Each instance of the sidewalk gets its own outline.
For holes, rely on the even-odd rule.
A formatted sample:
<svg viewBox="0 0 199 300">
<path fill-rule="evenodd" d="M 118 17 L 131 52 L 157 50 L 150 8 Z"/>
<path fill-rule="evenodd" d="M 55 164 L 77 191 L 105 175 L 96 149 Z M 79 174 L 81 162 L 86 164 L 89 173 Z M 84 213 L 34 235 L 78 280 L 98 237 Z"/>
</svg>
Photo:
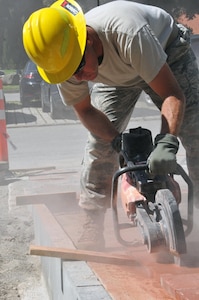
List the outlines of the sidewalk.
<svg viewBox="0 0 199 300">
<path fill-rule="evenodd" d="M 52 119 L 50 113 L 42 112 L 41 105 L 39 101 L 31 103 L 31 106 L 26 107 L 22 107 L 19 100 L 19 96 L 17 93 L 15 97 L 10 98 L 6 94 L 6 117 L 7 127 L 10 128 L 28 127 L 35 126 L 42 126 L 63 125 L 80 123 L 75 114 L 71 106 L 68 110 L 65 118 L 57 119 Z M 143 101 L 139 101 L 137 104 L 133 114 L 133 118 L 146 118 L 143 116 L 147 116 L 147 118 L 155 118 L 159 116 L 159 113 L 157 109 L 153 104 L 149 105 Z"/>
<path fill-rule="evenodd" d="M 44 113 L 41 108 L 37 102 L 33 103 L 31 106 L 27 107 L 22 107 L 19 101 L 15 101 L 17 102 L 7 102 L 6 105 L 6 119 L 7 127 L 10 128 L 28 127 L 35 126 L 44 126 L 49 125 L 47 126 L 56 125 L 65 125 L 74 123 L 79 123 L 72 109 L 68 110 L 67 115 L 65 119 L 59 119 L 53 120 L 50 114 L 51 113 Z"/>
</svg>

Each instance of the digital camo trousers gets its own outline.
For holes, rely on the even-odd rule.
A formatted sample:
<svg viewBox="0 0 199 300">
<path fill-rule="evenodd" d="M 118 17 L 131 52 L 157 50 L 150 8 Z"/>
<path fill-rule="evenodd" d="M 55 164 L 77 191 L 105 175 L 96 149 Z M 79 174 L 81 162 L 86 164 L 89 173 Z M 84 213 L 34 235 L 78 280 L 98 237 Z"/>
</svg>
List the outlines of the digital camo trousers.
<svg viewBox="0 0 199 300">
<path fill-rule="evenodd" d="M 189 175 L 193 182 L 195 197 L 199 201 L 199 74 L 195 57 L 190 47 L 189 34 L 187 29 L 179 24 L 179 34 L 176 40 L 166 50 L 168 57 L 167 61 L 178 81 L 186 97 L 186 109 L 179 137 L 186 151 L 186 158 Z M 116 152 L 112 150 L 110 143 L 107 143 L 89 133 L 83 161 L 81 177 L 81 192 L 79 205 L 85 209 L 105 209 L 110 207 L 110 197 L 112 177 L 114 173 L 118 168 L 118 156 Z M 125 130 L 131 117 L 133 110 L 142 90 L 149 94 L 157 107 L 161 110 L 162 101 L 150 88 L 146 83 L 140 81 L 140 84 L 132 87 L 112 87 L 101 84 L 95 84 L 91 96 L 93 105 L 100 110 L 104 112 L 120 133 Z"/>
</svg>

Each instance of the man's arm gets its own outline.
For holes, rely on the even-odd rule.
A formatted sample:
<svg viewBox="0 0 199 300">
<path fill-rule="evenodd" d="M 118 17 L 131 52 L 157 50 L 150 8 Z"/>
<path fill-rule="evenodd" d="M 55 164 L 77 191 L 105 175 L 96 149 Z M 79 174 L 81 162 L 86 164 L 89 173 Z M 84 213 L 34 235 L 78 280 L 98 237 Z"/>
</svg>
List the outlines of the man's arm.
<svg viewBox="0 0 199 300">
<path fill-rule="evenodd" d="M 174 76 L 167 63 L 161 69 L 157 76 L 149 83 L 149 86 L 162 98 L 163 102 L 161 111 L 162 121 L 161 134 L 169 133 L 174 135 L 178 135 L 182 121 L 184 113 L 185 101 L 185 97 Z"/>
<path fill-rule="evenodd" d="M 185 99 L 184 95 L 168 65 L 165 64 L 160 71 L 153 81 L 149 83 L 150 87 L 162 98 L 163 102 L 161 110 L 162 122 L 161 128 L 161 132 L 155 137 L 154 144 L 155 147 L 148 159 L 149 170 L 152 174 L 156 175 L 160 175 L 172 173 L 176 171 L 177 164 L 176 163 L 176 154 L 178 150 L 179 144 L 177 137 L 182 123 L 184 112 L 185 103 Z"/>
<path fill-rule="evenodd" d="M 92 133 L 98 137 L 108 142 L 111 142 L 119 133 L 115 128 L 110 121 L 106 116 L 106 115 L 94 107 L 93 107 L 91 103 L 90 96 L 88 95 L 87 97 L 77 104 L 73 106 L 76 113 L 78 117 L 84 126 Z"/>
</svg>

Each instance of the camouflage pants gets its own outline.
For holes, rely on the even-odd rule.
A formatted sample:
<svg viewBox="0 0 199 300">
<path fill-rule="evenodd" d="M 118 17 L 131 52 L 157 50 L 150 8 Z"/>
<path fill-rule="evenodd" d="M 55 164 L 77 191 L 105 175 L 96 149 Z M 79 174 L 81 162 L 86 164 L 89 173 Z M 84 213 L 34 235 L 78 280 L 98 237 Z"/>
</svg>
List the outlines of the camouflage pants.
<svg viewBox="0 0 199 300">
<path fill-rule="evenodd" d="M 168 57 L 167 61 L 176 77 L 186 97 L 186 109 L 179 137 L 186 151 L 187 164 L 190 176 L 194 184 L 196 197 L 199 191 L 199 101 L 199 74 L 195 57 L 190 47 L 189 34 L 187 29 L 179 24 L 179 35 L 166 50 Z M 80 207 L 87 209 L 104 209 L 110 206 L 110 192 L 111 182 L 113 174 L 118 167 L 118 155 L 112 149 L 109 142 L 107 143 L 89 133 L 83 162 L 81 178 L 81 184 Z M 94 85 L 92 96 L 92 102 L 95 107 L 104 112 L 118 130 L 121 132 L 125 130 L 132 114 L 133 110 L 142 90 L 149 94 L 157 107 L 161 110 L 162 101 L 150 88 L 145 82 L 140 82 L 139 85 L 128 87 L 112 87 L 101 84 Z"/>
</svg>

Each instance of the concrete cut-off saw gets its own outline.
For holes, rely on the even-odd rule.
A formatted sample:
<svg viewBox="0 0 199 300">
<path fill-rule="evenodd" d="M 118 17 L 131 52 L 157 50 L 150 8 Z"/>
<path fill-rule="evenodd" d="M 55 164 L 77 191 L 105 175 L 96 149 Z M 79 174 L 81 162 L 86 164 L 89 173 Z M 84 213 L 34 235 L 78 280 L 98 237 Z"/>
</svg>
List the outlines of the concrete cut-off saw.
<svg viewBox="0 0 199 300">
<path fill-rule="evenodd" d="M 116 237 L 119 243 L 125 246 L 134 246 L 134 239 L 129 241 L 123 238 L 121 230 L 137 226 L 141 232 L 142 242 L 146 246 L 149 253 L 158 252 L 163 249 L 176 257 L 186 253 L 187 249 L 186 244 L 186 236 L 189 235 L 193 227 L 193 188 L 191 180 L 182 167 L 178 163 L 175 174 L 168 174 L 164 176 L 152 176 L 148 171 L 147 159 L 153 149 L 152 135 L 150 130 L 140 127 L 128 130 L 122 134 L 122 145 L 119 157 L 120 167 L 113 176 L 111 202 L 112 206 L 114 229 Z M 122 184 L 120 184 L 122 205 L 129 222 L 121 223 L 118 211 L 118 180 L 120 175 L 128 184 L 134 188 L 143 196 L 145 200 L 131 201 L 130 197 L 125 197 L 125 193 L 122 189 Z M 187 187 L 187 215 L 186 219 L 182 219 L 179 209 L 179 204 L 181 201 L 181 192 L 179 184 L 174 180 L 174 176 L 181 176 Z"/>
</svg>

